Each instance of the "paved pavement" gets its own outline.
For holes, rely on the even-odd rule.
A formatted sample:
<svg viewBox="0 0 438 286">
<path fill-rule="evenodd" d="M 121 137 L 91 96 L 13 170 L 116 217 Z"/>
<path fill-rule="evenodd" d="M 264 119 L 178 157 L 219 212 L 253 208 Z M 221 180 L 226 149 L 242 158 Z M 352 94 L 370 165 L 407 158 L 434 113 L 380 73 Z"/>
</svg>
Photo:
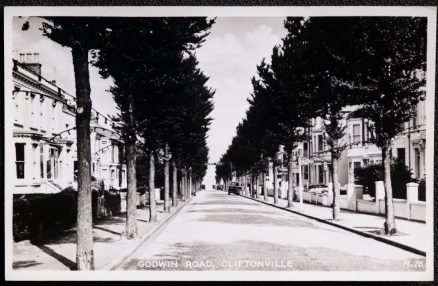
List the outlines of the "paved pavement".
<svg viewBox="0 0 438 286">
<path fill-rule="evenodd" d="M 131 240 L 127 240 L 120 235 L 124 229 L 126 213 L 122 213 L 117 215 L 100 220 L 93 224 L 94 247 L 95 261 L 95 268 L 99 270 L 109 269 L 113 264 L 127 253 L 133 250 L 142 242 L 143 238 L 149 235 L 176 211 L 185 204 L 181 201 L 177 208 L 171 208 L 171 213 L 167 213 L 163 212 L 163 202 L 159 202 L 157 206 L 158 210 L 157 215 L 158 221 L 153 223 L 149 223 L 149 211 L 146 207 L 137 209 L 139 233 L 139 238 Z M 28 241 L 23 241 L 13 244 L 13 270 L 70 270 L 75 268 L 76 242 L 76 233 L 75 229 L 71 229 L 59 236 L 39 245 L 32 244 Z"/>
<path fill-rule="evenodd" d="M 251 271 L 274 270 L 297 271 L 301 270 L 322 271 L 424 271 L 426 262 L 424 257 L 406 251 L 308 218 L 237 196 L 218 191 L 203 191 L 198 194 L 174 219 L 158 232 L 133 255 L 120 266 L 120 270 L 247 270 Z"/>
<path fill-rule="evenodd" d="M 326 206 L 304 203 L 301 206 L 299 202 L 294 202 L 291 210 L 334 223 L 351 229 L 380 237 L 412 248 L 426 253 L 428 244 L 427 229 L 426 223 L 396 218 L 397 234 L 392 236 L 378 235 L 378 234 L 383 232 L 383 225 L 385 220 L 384 216 L 373 215 L 354 212 L 347 210 L 341 210 L 340 220 L 336 221 L 332 221 L 332 209 Z M 287 204 L 287 200 L 283 199 L 279 199 L 277 205 L 286 209 Z M 267 203 L 274 204 L 273 197 L 268 197 Z M 263 197 L 261 196 L 255 200 L 263 201 Z"/>
</svg>

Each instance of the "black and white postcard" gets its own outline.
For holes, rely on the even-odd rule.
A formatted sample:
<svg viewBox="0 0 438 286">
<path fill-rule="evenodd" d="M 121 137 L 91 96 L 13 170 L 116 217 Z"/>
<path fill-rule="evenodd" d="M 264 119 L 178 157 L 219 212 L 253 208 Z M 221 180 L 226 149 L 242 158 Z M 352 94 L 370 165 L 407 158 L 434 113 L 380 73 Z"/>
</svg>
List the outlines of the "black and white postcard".
<svg viewBox="0 0 438 286">
<path fill-rule="evenodd" d="M 5 148 L 5 271 L 7 280 L 290 280 L 433 281 L 434 266 L 433 213 L 436 7 L 37 7 L 5 7 L 5 88 L 4 92 Z"/>
</svg>

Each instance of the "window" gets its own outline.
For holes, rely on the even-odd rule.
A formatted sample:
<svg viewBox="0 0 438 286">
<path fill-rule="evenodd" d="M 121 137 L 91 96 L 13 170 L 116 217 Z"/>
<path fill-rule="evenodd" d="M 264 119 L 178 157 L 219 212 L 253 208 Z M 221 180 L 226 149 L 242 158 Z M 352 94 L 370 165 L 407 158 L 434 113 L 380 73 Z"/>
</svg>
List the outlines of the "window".
<svg viewBox="0 0 438 286">
<path fill-rule="evenodd" d="M 323 143 L 323 136 L 321 135 L 316 136 L 318 137 L 318 151 L 322 151 L 324 150 Z"/>
<path fill-rule="evenodd" d="M 24 53 L 20 53 L 20 62 L 23 62 L 21 63 L 25 62 L 25 54 Z"/>
<path fill-rule="evenodd" d="M 111 179 L 115 179 L 115 170 L 111 170 Z"/>
<path fill-rule="evenodd" d="M 44 146 L 41 142 L 40 147 L 40 176 L 43 180 L 44 176 Z"/>
<path fill-rule="evenodd" d="M 52 179 L 53 175 L 53 164 L 54 152 L 52 148 L 51 148 L 49 152 L 49 156 L 46 161 L 47 179 Z"/>
<path fill-rule="evenodd" d="M 361 142 L 360 125 L 361 124 L 354 124 L 353 127 L 353 140 L 352 144 Z"/>
<path fill-rule="evenodd" d="M 124 154 L 124 150 L 123 146 L 119 146 L 118 153 L 118 162 L 121 163 L 123 162 Z"/>
<path fill-rule="evenodd" d="M 305 157 L 308 157 L 308 153 L 309 151 L 308 146 L 308 142 L 304 142 L 303 145 L 303 154 L 304 152 L 303 156 Z"/>
<path fill-rule="evenodd" d="M 354 162 L 354 169 L 360 168 L 361 166 L 361 162 Z"/>
<path fill-rule="evenodd" d="M 309 176 L 309 169 L 307 165 L 304 165 L 303 168 L 303 172 L 304 180 L 308 180 Z"/>
<path fill-rule="evenodd" d="M 397 159 L 404 164 L 405 164 L 405 148 L 397 148 Z"/>
<path fill-rule="evenodd" d="M 92 163 L 92 172 L 95 173 L 95 163 Z"/>
<path fill-rule="evenodd" d="M 319 165 L 317 166 L 318 170 L 318 181 L 320 184 L 324 183 L 324 176 L 323 165 Z"/>
<path fill-rule="evenodd" d="M 25 144 L 23 143 L 17 143 L 15 144 L 16 158 L 16 173 L 17 179 L 24 179 L 25 177 Z"/>
<path fill-rule="evenodd" d="M 117 146 L 113 145 L 111 147 L 111 162 L 115 162 L 115 151 L 116 147 Z"/>
<path fill-rule="evenodd" d="M 418 178 L 420 177 L 420 161 L 421 159 L 420 154 L 420 150 L 416 148 L 414 149 L 415 155 L 415 177 Z"/>
</svg>

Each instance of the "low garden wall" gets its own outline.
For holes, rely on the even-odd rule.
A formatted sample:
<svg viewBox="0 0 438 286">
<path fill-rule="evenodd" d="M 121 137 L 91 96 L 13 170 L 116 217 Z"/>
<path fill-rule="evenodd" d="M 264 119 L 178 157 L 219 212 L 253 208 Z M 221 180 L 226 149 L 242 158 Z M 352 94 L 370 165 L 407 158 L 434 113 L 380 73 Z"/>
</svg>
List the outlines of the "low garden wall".
<svg viewBox="0 0 438 286">
<path fill-rule="evenodd" d="M 36 194 L 14 195 L 13 200 L 13 233 L 14 241 L 19 241 L 29 239 L 33 242 L 39 242 L 54 236 L 69 228 L 76 226 L 77 210 L 77 191 L 68 189 L 59 193 L 53 194 Z M 121 212 L 121 195 L 117 192 L 101 192 L 93 191 L 92 196 L 92 210 L 93 220 L 101 218 L 110 215 L 114 215 Z"/>
<path fill-rule="evenodd" d="M 362 186 L 356 185 L 347 185 L 347 195 L 341 195 L 339 199 L 341 209 L 345 209 L 357 212 L 381 215 L 385 215 L 385 207 L 383 183 L 382 181 L 376 182 L 376 198 L 373 200 L 367 200 L 363 199 L 363 190 Z M 407 183 L 407 199 L 393 199 L 394 211 L 396 217 L 412 220 L 422 221 L 426 221 L 426 203 L 419 200 L 418 184 L 414 183 Z M 327 206 L 331 206 L 332 198 L 330 195 L 331 188 L 330 187 L 324 190 L 319 190 L 303 191 L 303 202 Z"/>
</svg>

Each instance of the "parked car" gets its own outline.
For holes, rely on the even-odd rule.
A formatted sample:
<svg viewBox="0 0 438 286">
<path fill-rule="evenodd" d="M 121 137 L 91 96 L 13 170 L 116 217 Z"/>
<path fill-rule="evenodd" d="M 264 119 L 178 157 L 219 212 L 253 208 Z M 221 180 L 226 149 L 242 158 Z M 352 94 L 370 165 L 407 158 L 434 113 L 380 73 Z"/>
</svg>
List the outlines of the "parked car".
<svg viewBox="0 0 438 286">
<path fill-rule="evenodd" d="M 229 186 L 228 191 L 228 195 L 230 195 L 232 193 L 239 195 L 240 195 L 240 194 L 242 190 L 243 189 L 239 186 Z"/>
</svg>

